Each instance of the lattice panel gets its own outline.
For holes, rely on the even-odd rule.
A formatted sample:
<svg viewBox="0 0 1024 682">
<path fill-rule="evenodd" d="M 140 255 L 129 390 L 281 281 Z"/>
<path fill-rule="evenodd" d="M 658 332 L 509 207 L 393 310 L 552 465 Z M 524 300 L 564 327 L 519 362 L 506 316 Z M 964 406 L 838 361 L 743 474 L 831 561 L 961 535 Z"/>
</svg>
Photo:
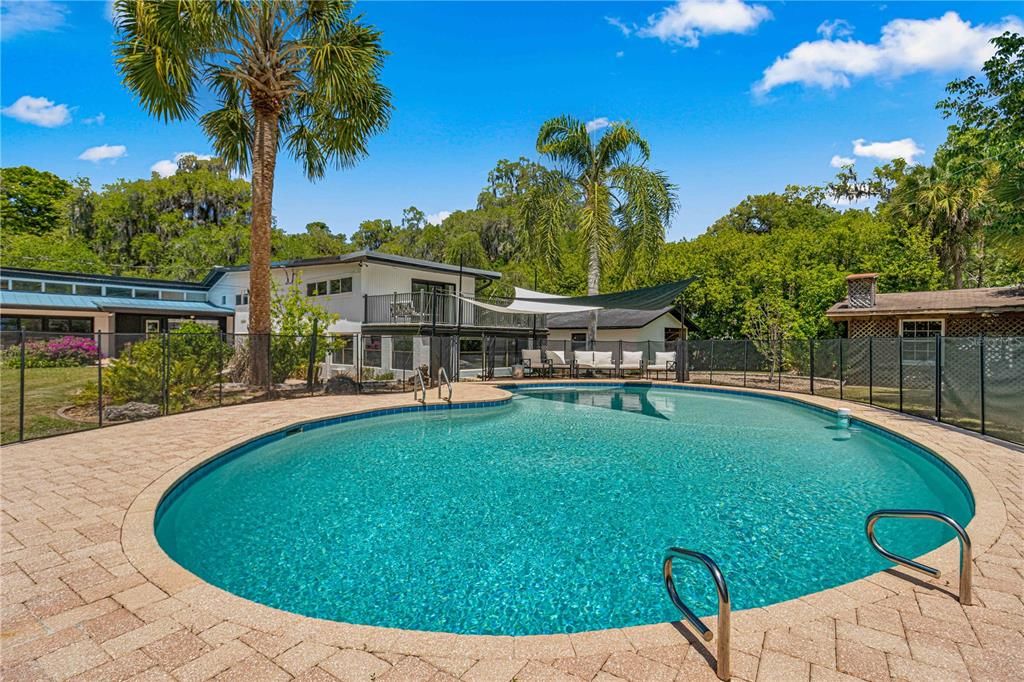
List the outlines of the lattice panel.
<svg viewBox="0 0 1024 682">
<path fill-rule="evenodd" d="M 893 337 L 899 335 L 898 321 L 894 318 L 880 317 L 873 317 L 869 318 L 851 319 L 849 322 L 849 337 L 854 338 L 875 336 L 876 337 Z"/>
<path fill-rule="evenodd" d="M 946 326 L 946 335 L 959 337 L 980 336 L 1024 336 L 1024 315 L 1007 315 L 985 317 L 977 316 L 948 318 Z"/>
</svg>

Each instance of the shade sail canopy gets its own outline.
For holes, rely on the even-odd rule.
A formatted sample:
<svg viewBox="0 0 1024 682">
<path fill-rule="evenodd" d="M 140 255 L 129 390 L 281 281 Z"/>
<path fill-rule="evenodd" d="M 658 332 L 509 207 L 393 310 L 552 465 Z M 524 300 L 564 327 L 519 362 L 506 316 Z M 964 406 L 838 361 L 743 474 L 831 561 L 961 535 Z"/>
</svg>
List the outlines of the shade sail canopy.
<svg viewBox="0 0 1024 682">
<path fill-rule="evenodd" d="M 515 298 L 507 307 L 483 303 L 474 299 L 462 298 L 467 302 L 482 308 L 498 312 L 514 312 L 532 314 L 551 314 L 610 309 L 657 310 L 672 305 L 676 298 L 693 282 L 695 278 L 689 278 L 682 281 L 617 293 L 586 296 L 566 297 L 515 287 Z"/>
</svg>

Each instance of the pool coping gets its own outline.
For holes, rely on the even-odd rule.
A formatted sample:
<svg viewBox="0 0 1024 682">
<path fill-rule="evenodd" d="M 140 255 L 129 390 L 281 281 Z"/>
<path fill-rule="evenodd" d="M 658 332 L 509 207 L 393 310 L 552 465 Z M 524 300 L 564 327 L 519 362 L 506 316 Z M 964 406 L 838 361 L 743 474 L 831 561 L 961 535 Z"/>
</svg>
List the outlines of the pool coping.
<svg viewBox="0 0 1024 682">
<path fill-rule="evenodd" d="M 507 635 L 472 635 L 402 629 L 337 622 L 300 615 L 254 602 L 213 586 L 175 563 L 158 545 L 153 527 L 160 500 L 181 480 L 226 452 L 289 428 L 333 419 L 364 418 L 399 409 L 417 411 L 427 408 L 403 401 L 393 407 L 346 410 L 329 417 L 313 417 L 213 445 L 152 481 L 134 499 L 124 517 L 120 542 L 129 561 L 153 584 L 187 604 L 209 610 L 225 620 L 260 630 L 270 629 L 312 639 L 323 644 L 420 656 L 456 655 L 483 658 L 552 658 L 624 651 L 641 646 L 663 646 L 683 642 L 708 650 L 675 622 L 565 634 L 515 636 Z M 945 462 L 966 481 L 974 498 L 975 514 L 967 528 L 973 543 L 975 561 L 991 548 L 1007 524 L 1006 508 L 996 486 L 978 467 L 932 434 L 951 429 L 988 447 L 1006 447 L 962 430 L 866 406 L 828 398 L 737 387 L 682 386 L 668 382 L 579 381 L 542 383 L 504 380 L 485 385 L 496 393 L 492 400 L 453 401 L 452 409 L 479 403 L 502 404 L 514 397 L 500 385 L 635 384 L 686 390 L 728 392 L 788 400 L 830 410 L 840 406 L 853 408 L 856 419 L 913 442 Z M 771 605 L 732 613 L 733 647 L 742 650 L 745 637 L 774 628 L 791 626 L 825 616 L 834 617 L 852 608 L 913 591 L 924 578 L 896 567 L 843 585 Z M 959 548 L 955 539 L 917 559 L 942 570 L 943 579 L 926 581 L 955 598 Z M 715 631 L 716 618 L 703 619 Z M 443 404 L 428 409 L 450 409 Z M 918 432 L 909 435 L 900 426 Z M 396 396 L 407 401 L 408 395 Z"/>
</svg>

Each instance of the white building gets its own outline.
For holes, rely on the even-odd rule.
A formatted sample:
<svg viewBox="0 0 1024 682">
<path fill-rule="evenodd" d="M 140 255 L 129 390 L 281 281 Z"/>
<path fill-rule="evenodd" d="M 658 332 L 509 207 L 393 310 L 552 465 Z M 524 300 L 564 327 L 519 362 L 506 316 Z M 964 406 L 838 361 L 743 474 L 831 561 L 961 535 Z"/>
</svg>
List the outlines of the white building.
<svg viewBox="0 0 1024 682">
<path fill-rule="evenodd" d="M 625 350 L 647 350 L 656 351 L 670 349 L 683 329 L 678 308 L 667 307 L 656 310 L 642 310 L 610 309 L 598 311 L 598 327 L 595 347 L 602 350 L 605 345 L 622 343 Z M 561 346 L 568 350 L 585 349 L 590 312 L 573 312 L 547 315 L 547 335 L 548 347 L 557 348 Z M 687 332 L 682 331 L 684 339 Z M 609 346 L 607 350 L 615 350 Z"/>
</svg>

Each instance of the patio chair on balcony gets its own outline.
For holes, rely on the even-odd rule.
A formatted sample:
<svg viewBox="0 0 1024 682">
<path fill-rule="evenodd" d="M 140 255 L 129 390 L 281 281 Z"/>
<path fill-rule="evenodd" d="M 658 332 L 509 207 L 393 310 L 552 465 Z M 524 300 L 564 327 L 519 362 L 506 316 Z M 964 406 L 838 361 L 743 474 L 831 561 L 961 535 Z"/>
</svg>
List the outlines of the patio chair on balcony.
<svg viewBox="0 0 1024 682">
<path fill-rule="evenodd" d="M 423 316 L 414 306 L 412 302 L 396 302 L 390 304 L 390 313 L 391 321 L 396 322 L 405 322 L 410 323 L 420 321 Z"/>
<path fill-rule="evenodd" d="M 668 379 L 670 374 L 676 370 L 676 356 L 675 352 L 655 352 L 655 362 L 647 366 L 647 375 L 650 379 L 652 372 L 656 377 L 660 373 L 664 373 Z"/>
<path fill-rule="evenodd" d="M 522 363 L 525 371 L 529 371 L 530 377 L 538 373 L 542 376 L 546 376 L 550 374 L 550 366 L 549 362 L 544 360 L 542 349 L 524 349 L 522 352 Z"/>
<path fill-rule="evenodd" d="M 623 351 L 619 369 L 620 374 L 624 376 L 626 371 L 636 371 L 639 377 L 644 377 L 644 364 L 643 351 Z"/>
<path fill-rule="evenodd" d="M 546 351 L 548 366 L 552 374 L 558 370 L 571 378 L 575 375 L 575 359 L 566 360 L 564 350 L 549 350 Z"/>
</svg>

